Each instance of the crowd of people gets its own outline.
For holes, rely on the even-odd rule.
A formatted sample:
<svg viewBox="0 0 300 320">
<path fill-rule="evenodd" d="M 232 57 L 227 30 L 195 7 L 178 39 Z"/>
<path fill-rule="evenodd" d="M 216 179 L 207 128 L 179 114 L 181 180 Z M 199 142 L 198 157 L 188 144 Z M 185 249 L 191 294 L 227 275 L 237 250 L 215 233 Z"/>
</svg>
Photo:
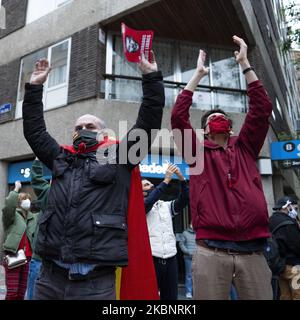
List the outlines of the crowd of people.
<svg viewBox="0 0 300 320">
<path fill-rule="evenodd" d="M 201 127 L 204 137 L 204 159 L 197 157 L 186 159 L 192 170 L 204 161 L 204 170 L 189 175 L 189 187 L 177 164 L 169 164 L 163 181 L 155 187 L 149 180 L 141 180 L 138 170 L 138 163 L 128 155 L 130 148 L 141 141 L 127 138 L 138 129 L 146 133 L 148 148 L 140 149 L 140 158 L 146 156 L 153 140 L 153 130 L 160 130 L 165 100 L 163 78 L 158 68 L 153 52 L 149 61 L 142 56 L 138 65 L 142 75 L 143 96 L 136 123 L 121 141 L 112 140 L 106 133 L 106 126 L 103 120 L 88 114 L 77 119 L 74 128 L 72 146 L 61 145 L 47 132 L 43 114 L 43 86 L 52 70 L 46 58 L 37 61 L 29 83 L 25 85 L 23 108 L 24 136 L 36 157 L 32 169 L 32 186 L 37 199 L 32 201 L 30 194 L 20 192 L 22 185 L 17 180 L 14 190 L 9 193 L 3 211 L 4 242 L 7 300 L 19 300 L 26 299 L 45 300 L 87 300 L 116 300 L 116 267 L 126 268 L 134 262 L 128 258 L 128 238 L 130 227 L 127 217 L 133 205 L 131 199 L 135 199 L 134 207 L 142 209 L 137 214 L 144 215 L 148 229 L 148 244 L 151 248 L 152 262 L 143 272 L 154 270 L 157 284 L 157 293 L 161 300 L 176 300 L 178 296 L 178 268 L 176 239 L 171 218 L 181 213 L 184 207 L 190 205 L 191 219 L 189 226 L 183 233 L 179 244 L 184 256 L 186 297 L 198 300 L 227 300 L 234 296 L 241 300 L 299 299 L 300 253 L 300 233 L 296 201 L 288 196 L 279 200 L 270 219 L 256 162 L 268 131 L 272 105 L 267 93 L 247 58 L 247 46 L 243 39 L 233 35 L 233 41 L 240 49 L 234 53 L 248 84 L 249 109 L 240 133 L 235 137 L 229 115 L 221 109 L 212 109 L 202 116 Z M 189 135 L 193 155 L 198 154 L 199 138 L 190 122 L 189 110 L 192 105 L 193 94 L 200 82 L 209 72 L 209 68 L 205 67 L 206 53 L 200 49 L 195 72 L 183 91 L 179 95 L 172 111 L 171 120 L 172 129 Z M 170 201 L 162 201 L 161 197 L 172 180 L 174 174 L 178 177 L 181 191 L 177 198 Z M 271 233 L 283 265 L 278 275 L 272 269 L 266 251 L 274 250 L 270 243 Z M 52 171 L 52 182 L 43 179 L 42 163 Z M 187 145 L 175 139 L 178 149 L 183 156 L 188 155 Z M 20 263 L 11 264 L 12 258 Z M 138 197 L 141 191 L 145 197 Z"/>
</svg>

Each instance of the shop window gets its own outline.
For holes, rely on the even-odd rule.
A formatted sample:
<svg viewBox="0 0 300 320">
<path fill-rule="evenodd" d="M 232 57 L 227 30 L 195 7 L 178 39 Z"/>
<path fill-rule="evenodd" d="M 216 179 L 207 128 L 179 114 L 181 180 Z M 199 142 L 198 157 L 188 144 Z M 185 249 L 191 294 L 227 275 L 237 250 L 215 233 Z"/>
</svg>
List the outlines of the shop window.
<svg viewBox="0 0 300 320">
<path fill-rule="evenodd" d="M 44 94 L 43 96 L 44 110 L 46 110 L 65 105 L 67 104 L 69 71 L 70 65 L 70 57 L 71 39 L 63 41 L 48 48 L 40 50 L 23 58 L 21 62 L 20 74 L 19 89 L 18 93 L 16 113 L 15 117 L 19 119 L 22 115 L 22 106 L 25 87 L 25 83 L 29 82 L 36 61 L 43 58 L 47 58 L 49 61 L 52 69 L 47 81 L 44 85 Z"/>
</svg>

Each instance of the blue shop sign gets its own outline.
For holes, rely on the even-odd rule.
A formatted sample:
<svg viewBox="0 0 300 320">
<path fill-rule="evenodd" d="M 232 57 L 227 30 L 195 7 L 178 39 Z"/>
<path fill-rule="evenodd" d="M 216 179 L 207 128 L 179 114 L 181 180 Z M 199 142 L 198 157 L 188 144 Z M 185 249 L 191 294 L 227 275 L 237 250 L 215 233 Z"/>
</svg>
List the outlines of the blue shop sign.
<svg viewBox="0 0 300 320">
<path fill-rule="evenodd" d="M 172 163 L 177 165 L 180 169 L 184 177 L 188 180 L 189 178 L 189 167 L 187 163 L 180 157 L 176 156 L 156 155 L 150 155 L 150 154 L 141 162 L 140 167 L 141 175 L 142 177 L 155 178 L 164 178 L 168 165 L 168 161 Z M 176 175 L 174 173 L 173 179 L 178 179 Z"/>
<path fill-rule="evenodd" d="M 271 143 L 271 159 L 274 160 L 281 160 L 296 159 L 300 159 L 300 140 L 290 140 L 292 141 L 276 142 Z"/>
<path fill-rule="evenodd" d="M 8 169 L 8 184 L 13 184 L 16 182 L 14 181 L 26 182 L 30 183 L 31 181 L 31 170 L 33 161 L 29 161 L 25 161 L 14 163 L 9 164 Z M 43 165 L 43 171 L 44 175 L 43 177 L 48 180 L 50 180 L 52 176 L 51 172 L 47 167 Z"/>
<path fill-rule="evenodd" d="M 180 157 L 176 156 L 154 155 L 149 155 L 141 162 L 140 166 L 141 176 L 151 178 L 164 178 L 168 164 L 168 161 L 177 165 L 180 169 L 183 175 L 187 179 L 189 179 L 188 171 L 189 167 L 187 163 Z M 33 161 L 31 160 L 29 161 L 25 161 L 14 163 L 9 164 L 8 169 L 8 184 L 13 184 L 17 181 L 31 183 L 31 169 Z M 43 165 L 43 171 L 45 179 L 50 180 L 52 176 L 51 171 L 47 167 Z M 172 178 L 177 179 L 176 174 Z"/>
<path fill-rule="evenodd" d="M 11 111 L 12 109 L 12 104 L 7 103 L 9 104 L 4 104 L 0 106 L 0 114 L 6 113 Z"/>
</svg>

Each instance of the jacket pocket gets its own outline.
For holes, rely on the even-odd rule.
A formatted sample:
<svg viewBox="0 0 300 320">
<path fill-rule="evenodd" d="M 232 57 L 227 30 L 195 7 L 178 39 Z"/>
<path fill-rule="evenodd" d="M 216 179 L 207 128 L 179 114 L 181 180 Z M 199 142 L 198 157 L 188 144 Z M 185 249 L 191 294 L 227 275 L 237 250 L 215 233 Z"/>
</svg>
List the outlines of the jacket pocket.
<svg viewBox="0 0 300 320">
<path fill-rule="evenodd" d="M 91 179 L 93 183 L 102 184 L 112 184 L 116 182 L 117 170 L 117 165 L 108 164 L 104 165 L 95 164 L 91 164 L 90 167 L 89 175 L 90 181 Z"/>
<path fill-rule="evenodd" d="M 127 241 L 128 235 L 127 228 L 126 217 L 120 214 L 104 214 L 92 213 L 93 229 L 94 230 L 92 239 L 91 244 L 91 258 L 100 261 L 104 264 L 111 264 L 109 265 L 119 264 L 123 265 L 127 263 L 128 256 L 127 253 Z"/>
<path fill-rule="evenodd" d="M 99 228 L 112 228 L 124 230 L 128 230 L 127 229 L 126 217 L 122 215 L 116 214 L 104 214 L 92 213 L 93 224 L 96 229 Z"/>
</svg>

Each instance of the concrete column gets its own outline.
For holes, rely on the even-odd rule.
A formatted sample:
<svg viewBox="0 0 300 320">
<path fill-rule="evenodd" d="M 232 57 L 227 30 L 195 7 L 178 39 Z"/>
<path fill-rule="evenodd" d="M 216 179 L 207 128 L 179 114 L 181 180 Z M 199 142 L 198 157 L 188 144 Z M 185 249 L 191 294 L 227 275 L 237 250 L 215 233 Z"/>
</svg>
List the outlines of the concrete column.
<svg viewBox="0 0 300 320">
<path fill-rule="evenodd" d="M 270 216 L 273 211 L 274 201 L 274 194 L 272 180 L 272 176 L 261 176 L 262 180 L 263 188 L 267 204 L 268 208 L 268 212 Z"/>
<path fill-rule="evenodd" d="M 283 181 L 283 177 L 280 175 L 275 174 L 274 176 L 273 174 L 273 182 L 274 196 L 276 202 L 279 198 L 284 196 L 284 190 Z"/>
</svg>

